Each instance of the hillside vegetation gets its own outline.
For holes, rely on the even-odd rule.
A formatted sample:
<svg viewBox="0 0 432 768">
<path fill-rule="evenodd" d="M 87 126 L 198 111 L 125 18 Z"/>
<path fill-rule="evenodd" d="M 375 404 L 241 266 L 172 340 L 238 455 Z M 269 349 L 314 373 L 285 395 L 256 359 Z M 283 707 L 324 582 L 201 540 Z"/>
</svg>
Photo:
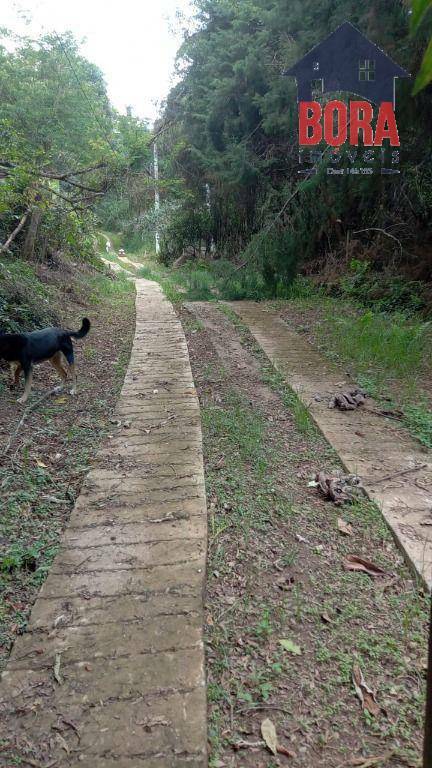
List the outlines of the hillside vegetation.
<svg viewBox="0 0 432 768">
<path fill-rule="evenodd" d="M 151 135 L 147 125 L 135 118 L 119 115 L 109 103 L 103 76 L 96 66 L 83 57 L 72 35 L 46 35 L 37 40 L 18 38 L 5 30 L 0 31 L 0 326 L 2 330 L 14 329 L 54 319 L 48 305 L 35 283 L 34 271 L 38 265 L 57 266 L 62 273 L 62 265 L 69 264 L 79 269 L 84 262 L 97 264 L 97 228 L 112 227 L 120 229 L 119 220 L 126 231 L 147 200 L 150 174 L 148 166 Z"/>
<path fill-rule="evenodd" d="M 401 145 L 401 173 L 397 176 L 374 175 L 333 177 L 327 175 L 328 153 L 318 165 L 318 174 L 302 180 L 298 173 L 298 114 L 295 80 L 281 73 L 347 19 L 414 76 L 418 72 L 431 32 L 432 14 L 426 12 L 415 33 L 412 29 L 408 3 L 377 0 L 363 5 L 351 0 L 296 1 L 274 0 L 211 0 L 195 0 L 195 28 L 187 33 L 178 56 L 179 80 L 169 95 L 160 129 L 159 143 L 165 178 L 171 178 L 169 189 L 163 188 L 164 204 L 161 225 L 163 232 L 163 256 L 168 264 L 188 249 L 200 256 L 222 256 L 238 265 L 244 295 L 256 295 L 258 282 L 262 295 L 284 295 L 297 270 L 317 274 L 330 263 L 333 269 L 324 278 L 337 283 L 341 271 L 353 261 L 365 261 L 381 275 L 401 273 L 413 280 L 430 281 L 432 176 L 431 85 L 413 95 L 413 80 L 397 81 L 397 114 Z"/>
</svg>

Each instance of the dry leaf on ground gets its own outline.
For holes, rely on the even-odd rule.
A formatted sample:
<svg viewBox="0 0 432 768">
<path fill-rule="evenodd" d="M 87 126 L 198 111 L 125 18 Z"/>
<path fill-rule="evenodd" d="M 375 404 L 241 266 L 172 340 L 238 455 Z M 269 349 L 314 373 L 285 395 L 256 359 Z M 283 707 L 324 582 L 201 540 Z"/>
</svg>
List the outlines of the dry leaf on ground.
<svg viewBox="0 0 432 768">
<path fill-rule="evenodd" d="M 344 474 L 339 471 L 329 474 L 323 471 L 316 473 L 315 480 L 309 485 L 319 489 L 324 497 L 332 501 L 338 506 L 344 503 L 350 503 L 367 495 L 358 476 L 351 474 Z"/>
<path fill-rule="evenodd" d="M 70 753 L 70 749 L 68 744 L 64 738 L 61 734 L 57 733 L 56 736 L 56 740 L 59 745 L 66 753 L 68 756 Z"/>
<path fill-rule="evenodd" d="M 242 740 L 232 743 L 232 747 L 235 751 L 239 751 L 243 749 L 256 749 L 260 748 L 264 746 L 263 741 L 252 742 L 244 740 Z"/>
<path fill-rule="evenodd" d="M 61 652 L 59 652 L 55 654 L 55 658 L 53 672 L 54 677 L 56 681 L 59 685 L 63 685 L 63 679 L 60 671 L 61 665 Z"/>
<path fill-rule="evenodd" d="M 294 759 L 297 757 L 296 753 L 283 746 L 279 745 L 278 744 L 277 749 L 278 754 L 282 754 L 283 755 Z"/>
<path fill-rule="evenodd" d="M 345 411 L 350 410 L 354 410 L 365 403 L 367 395 L 365 391 L 359 388 L 353 388 L 349 390 L 335 394 L 330 401 L 328 406 L 330 409 L 335 408 Z"/>
<path fill-rule="evenodd" d="M 288 639 L 280 639 L 279 642 L 283 649 L 295 655 L 302 655 L 302 651 L 300 647 L 292 641 Z"/>
<path fill-rule="evenodd" d="M 377 768 L 382 765 L 384 768 L 388 760 L 395 754 L 393 750 L 378 756 L 371 756 L 368 758 L 354 758 L 350 761 L 349 765 L 355 768 Z"/>
<path fill-rule="evenodd" d="M 342 518 L 338 518 L 337 525 L 338 525 L 338 529 L 340 533 L 346 536 L 352 536 L 354 535 L 354 531 L 351 524 L 347 522 L 343 519 Z"/>
<path fill-rule="evenodd" d="M 361 702 L 363 709 L 368 711 L 372 716 L 376 716 L 382 711 L 376 700 L 374 692 L 369 687 L 366 683 L 362 671 L 358 665 L 354 665 L 352 674 L 352 678 L 356 693 Z"/>
<path fill-rule="evenodd" d="M 373 577 L 380 577 L 388 575 L 384 570 L 370 561 L 356 555 L 348 555 L 344 558 L 343 565 L 345 570 L 363 572 Z"/>
<path fill-rule="evenodd" d="M 277 739 L 276 730 L 274 724 L 271 720 L 267 718 L 261 724 L 261 733 L 264 740 L 268 749 L 272 752 L 273 755 L 277 755 Z"/>
</svg>

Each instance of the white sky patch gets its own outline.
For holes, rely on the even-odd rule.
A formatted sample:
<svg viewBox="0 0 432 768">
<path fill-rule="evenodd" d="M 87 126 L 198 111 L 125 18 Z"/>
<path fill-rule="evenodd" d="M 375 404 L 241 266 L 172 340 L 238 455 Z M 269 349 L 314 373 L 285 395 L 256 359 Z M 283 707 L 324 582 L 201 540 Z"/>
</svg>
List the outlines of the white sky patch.
<svg viewBox="0 0 432 768">
<path fill-rule="evenodd" d="M 161 102 L 166 97 L 173 82 L 175 56 L 182 40 L 181 26 L 176 19 L 177 10 L 188 17 L 191 13 L 191 0 L 89 0 L 1 0 L 0 26 L 6 27 L 19 34 L 34 36 L 55 30 L 58 34 L 70 29 L 78 41 L 84 40 L 81 50 L 85 56 L 102 70 L 106 79 L 110 100 L 120 112 L 125 113 L 127 105 L 132 106 L 133 114 L 153 122 L 158 115 Z"/>
</svg>

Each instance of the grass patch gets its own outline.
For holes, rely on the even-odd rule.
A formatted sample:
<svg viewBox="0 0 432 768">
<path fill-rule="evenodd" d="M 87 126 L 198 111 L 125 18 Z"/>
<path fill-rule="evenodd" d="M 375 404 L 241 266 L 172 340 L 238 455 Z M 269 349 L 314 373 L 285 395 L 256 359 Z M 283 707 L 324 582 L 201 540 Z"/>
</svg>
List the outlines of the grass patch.
<svg viewBox="0 0 432 768">
<path fill-rule="evenodd" d="M 432 413 L 427 404 L 415 405 L 408 405 L 410 404 L 403 406 L 404 420 L 407 427 L 411 435 L 417 439 L 422 444 L 432 450 Z"/>
<path fill-rule="evenodd" d="M 335 357 L 352 363 L 360 373 L 373 373 L 375 377 L 387 378 L 392 377 L 405 381 L 418 374 L 425 364 L 430 365 L 432 360 L 430 324 L 396 313 L 390 315 L 375 313 L 370 310 L 360 314 L 348 317 L 341 313 L 335 314 L 333 305 L 331 312 L 326 313 L 325 320 L 329 333 L 329 341 L 335 352 Z"/>
<path fill-rule="evenodd" d="M 260 300 L 266 298 L 270 298 L 273 294 L 266 284 L 261 274 L 250 267 L 246 267 L 240 270 L 231 262 L 223 259 L 212 262 L 196 261 L 190 262 L 175 270 L 167 267 L 153 259 L 148 258 L 147 263 L 139 271 L 139 276 L 156 281 L 160 283 L 168 299 L 175 303 L 186 301 L 240 300 L 245 299 Z M 283 298 L 288 296 L 288 287 L 278 290 L 278 294 Z"/>
<path fill-rule="evenodd" d="M 413 313 L 409 314 L 398 312 L 375 312 L 370 309 L 366 310 L 353 303 L 318 295 L 306 295 L 306 290 L 300 298 L 294 298 L 289 306 L 282 302 L 272 306 L 284 315 L 284 309 L 288 308 L 286 315 L 287 321 L 301 332 L 305 330 L 320 352 L 344 369 L 348 369 L 353 378 L 373 397 L 388 408 L 394 407 L 403 412 L 403 423 L 412 436 L 428 448 L 432 448 L 432 414 L 430 400 L 431 395 L 425 390 L 432 368 L 432 330 L 430 322 Z"/>
<path fill-rule="evenodd" d="M 107 274 L 101 273 L 89 276 L 88 281 L 88 285 L 90 289 L 90 301 L 95 304 L 102 304 L 108 301 L 114 308 L 117 304 L 131 303 L 134 301 L 135 289 L 133 281 L 125 274 L 120 272 L 115 274 Z"/>
<path fill-rule="evenodd" d="M 242 344 L 260 360 L 263 382 L 272 388 L 271 389 L 279 394 L 283 403 L 292 414 L 297 428 L 299 432 L 312 439 L 318 435 L 318 430 L 313 421 L 306 406 L 303 403 L 299 396 L 288 386 L 284 377 L 274 366 L 269 360 L 259 345 L 253 338 L 248 328 L 233 309 L 225 304 L 221 303 L 218 308 L 233 324 L 235 328 L 239 331 Z"/>
<path fill-rule="evenodd" d="M 206 437 L 206 451 L 216 466 L 223 458 L 224 466 L 223 476 L 219 470 L 208 473 L 207 480 L 208 495 L 218 497 L 218 503 L 230 513 L 227 518 L 223 517 L 219 519 L 213 515 L 210 519 L 210 533 L 213 541 L 228 528 L 236 528 L 241 536 L 247 539 L 252 526 L 267 526 L 266 512 L 268 512 L 272 502 L 271 483 L 268 473 L 268 468 L 271 461 L 271 451 L 265 444 L 264 437 L 266 426 L 261 415 L 236 393 L 232 391 L 225 400 L 224 407 L 210 406 L 202 408 L 202 419 Z M 254 498 L 250 497 L 251 475 L 255 491 Z"/>
<path fill-rule="evenodd" d="M 259 726 L 267 707 L 279 733 L 286 735 L 292 722 L 301 723 L 301 737 L 290 745 L 296 753 L 300 744 L 315 744 L 305 758 L 308 765 L 346 764 L 351 757 L 375 755 L 377 737 L 383 751 L 395 749 L 395 767 L 399 757 L 417 759 L 424 708 L 423 664 L 425 660 L 428 602 L 403 564 L 384 519 L 375 505 L 365 500 L 339 508 L 323 501 L 307 484 L 318 462 L 329 467 L 335 465 L 335 455 L 318 432 L 303 431 L 302 414 L 296 414 L 296 399 L 232 310 L 222 305 L 219 309 L 234 322 L 244 348 L 257 357 L 262 367 L 256 382 L 252 372 L 240 380 L 234 392 L 231 383 L 238 360 L 233 344 L 233 363 L 224 378 L 216 375 L 221 361 L 211 349 L 211 340 L 190 332 L 191 363 L 200 388 L 210 529 L 206 632 L 208 658 L 210 766 L 231 760 L 233 743 L 244 739 L 259 740 Z M 345 572 L 342 565 L 345 554 L 359 552 L 398 576 L 397 585 L 386 588 L 359 574 Z M 352 687 L 353 663 L 359 663 L 368 683 L 377 690 L 378 701 L 390 714 L 373 720 L 363 713 Z M 278 392 L 282 401 L 279 410 L 273 399 L 253 394 L 258 383 Z M 337 520 L 340 515 L 353 526 L 353 538 L 338 535 Z M 302 702 L 293 694 L 302 679 Z M 338 732 L 337 742 L 325 735 Z M 222 328 L 211 332 L 223 339 Z M 288 418 L 277 418 L 285 408 Z"/>
</svg>

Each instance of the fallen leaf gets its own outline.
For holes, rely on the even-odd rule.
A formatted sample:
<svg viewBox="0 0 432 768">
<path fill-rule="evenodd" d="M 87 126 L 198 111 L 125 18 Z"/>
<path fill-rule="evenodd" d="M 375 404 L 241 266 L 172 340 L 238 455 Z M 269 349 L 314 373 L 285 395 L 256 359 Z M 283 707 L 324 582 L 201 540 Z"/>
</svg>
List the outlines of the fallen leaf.
<svg viewBox="0 0 432 768">
<path fill-rule="evenodd" d="M 64 738 L 61 734 L 57 733 L 56 738 L 56 740 L 59 745 L 68 755 L 70 754 L 70 750 L 69 746 Z"/>
<path fill-rule="evenodd" d="M 240 741 L 233 743 L 232 744 L 232 748 L 236 751 L 238 751 L 242 749 L 255 749 L 259 748 L 263 746 L 263 742 L 261 741 L 255 742 L 251 742 L 244 740 L 240 740 Z"/>
<path fill-rule="evenodd" d="M 376 701 L 375 695 L 371 688 L 366 683 L 362 671 L 358 665 L 354 665 L 352 674 L 352 678 L 356 693 L 361 702 L 363 710 L 367 710 L 374 718 L 382 711 Z"/>
<path fill-rule="evenodd" d="M 45 463 L 40 460 L 41 459 L 36 458 L 36 463 L 38 467 L 42 468 L 46 468 L 48 466 Z"/>
<path fill-rule="evenodd" d="M 215 467 L 216 470 L 220 470 L 224 468 L 225 466 L 225 457 L 223 456 L 221 456 Z"/>
<path fill-rule="evenodd" d="M 58 404 L 62 404 L 67 402 L 67 398 L 63 396 L 64 397 L 60 397 L 56 398 L 55 403 Z"/>
<path fill-rule="evenodd" d="M 327 624 L 332 623 L 332 620 L 329 615 L 325 612 L 324 611 L 321 615 L 321 618 L 323 622 Z"/>
<path fill-rule="evenodd" d="M 349 765 L 357 768 L 374 768 L 386 764 L 389 759 L 395 754 L 393 750 L 378 756 L 372 756 L 368 758 L 354 758 L 350 761 Z"/>
<path fill-rule="evenodd" d="M 73 730 L 76 734 L 78 738 L 78 742 L 80 741 L 81 737 L 80 732 L 76 724 L 71 720 L 64 717 L 60 718 L 64 724 Z"/>
<path fill-rule="evenodd" d="M 338 519 L 337 523 L 339 532 L 343 535 L 348 536 L 352 536 L 354 535 L 354 531 L 351 525 L 341 518 L 338 518 Z"/>
<path fill-rule="evenodd" d="M 285 650 L 295 655 L 302 655 L 302 651 L 300 647 L 292 641 L 288 639 L 281 639 L 280 638 L 279 643 L 284 649 Z"/>
<path fill-rule="evenodd" d="M 348 555 L 344 558 L 343 565 L 345 570 L 363 572 L 373 577 L 380 577 L 388 575 L 384 570 L 370 561 L 356 555 Z"/>
<path fill-rule="evenodd" d="M 154 728 L 162 726 L 163 727 L 167 727 L 171 725 L 171 723 L 162 717 L 152 717 L 154 718 L 149 717 L 142 721 L 138 721 L 135 723 L 139 726 L 143 727 L 146 731 L 150 733 Z"/>
<path fill-rule="evenodd" d="M 290 591 L 292 588 L 294 584 L 294 577 L 291 575 L 287 576 L 283 576 L 279 577 L 276 581 L 276 584 L 277 588 L 283 591 Z"/>
<path fill-rule="evenodd" d="M 66 624 L 71 620 L 70 616 L 65 615 L 67 614 L 62 614 L 55 618 L 53 622 L 53 627 L 56 628 L 60 625 L 60 626 L 64 626 Z"/>
<path fill-rule="evenodd" d="M 273 755 L 277 755 L 277 738 L 275 726 L 271 720 L 267 718 L 261 724 L 261 733 L 266 745 L 269 750 Z"/>
<path fill-rule="evenodd" d="M 61 652 L 55 654 L 54 668 L 53 671 L 54 677 L 56 681 L 59 685 L 63 685 L 63 679 L 60 672 L 61 662 Z"/>
<path fill-rule="evenodd" d="M 278 753 L 294 759 L 297 757 L 296 753 L 283 746 L 278 744 L 277 747 L 277 751 Z"/>
</svg>

